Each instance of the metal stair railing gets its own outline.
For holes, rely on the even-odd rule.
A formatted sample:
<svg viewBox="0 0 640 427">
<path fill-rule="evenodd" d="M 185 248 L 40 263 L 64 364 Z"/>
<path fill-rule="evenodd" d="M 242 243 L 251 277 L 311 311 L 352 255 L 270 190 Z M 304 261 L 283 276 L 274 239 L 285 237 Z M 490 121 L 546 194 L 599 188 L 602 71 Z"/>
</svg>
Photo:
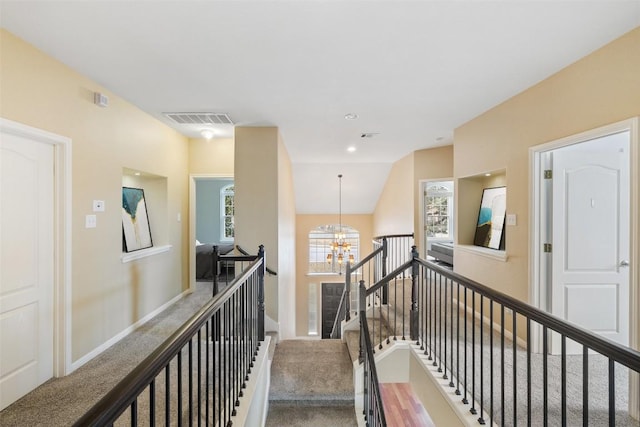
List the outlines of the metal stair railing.
<svg viewBox="0 0 640 427">
<path fill-rule="evenodd" d="M 223 427 L 231 425 L 248 381 L 261 344 L 264 339 L 264 247 L 260 246 L 259 252 L 244 271 L 164 342 L 76 422 L 74 426 L 109 426 L 124 422 L 132 426 L 142 425 L 190 425 L 203 423 Z"/>
<path fill-rule="evenodd" d="M 410 339 L 420 349 L 453 391 L 477 418 L 478 424 L 493 423 L 504 425 L 573 425 L 609 424 L 635 425 L 626 408 L 616 404 L 627 397 L 627 390 L 616 386 L 624 382 L 635 383 L 640 387 L 640 352 L 621 345 L 498 291 L 457 274 L 434 263 L 420 259 L 414 246 L 411 259 L 369 287 L 361 286 L 360 298 L 370 300 L 360 303 L 372 307 L 374 320 L 387 323 L 389 332 L 383 337 L 381 326 L 373 347 L 391 339 Z M 376 304 L 385 285 L 398 295 L 389 305 L 395 304 L 394 309 Z M 557 354 L 551 352 L 551 342 L 557 345 Z M 380 315 L 389 309 L 387 320 Z M 640 402 L 630 402 L 638 407 Z"/>
</svg>

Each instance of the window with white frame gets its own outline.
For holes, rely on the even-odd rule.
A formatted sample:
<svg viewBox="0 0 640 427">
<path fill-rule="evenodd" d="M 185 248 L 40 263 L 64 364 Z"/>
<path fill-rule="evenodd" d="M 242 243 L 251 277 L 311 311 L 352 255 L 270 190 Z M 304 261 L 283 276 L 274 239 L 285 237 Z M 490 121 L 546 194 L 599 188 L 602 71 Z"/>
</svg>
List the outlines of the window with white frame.
<svg viewBox="0 0 640 427">
<path fill-rule="evenodd" d="M 221 241 L 234 241 L 234 213 L 235 209 L 234 204 L 234 185 L 231 184 L 220 189 L 221 222 Z"/>
<path fill-rule="evenodd" d="M 434 241 L 453 241 L 454 235 L 453 207 L 454 195 L 453 181 L 439 181 L 437 182 L 427 182 L 425 186 L 424 197 L 424 222 L 425 238 L 427 242 Z"/>
<path fill-rule="evenodd" d="M 345 271 L 345 265 L 352 255 L 353 262 L 358 262 L 359 256 L 359 232 L 351 227 L 343 225 L 325 225 L 309 231 L 309 274 L 339 274 Z M 336 248 L 335 242 L 342 244 Z M 328 254 L 331 254 L 330 260 L 328 260 Z"/>
</svg>

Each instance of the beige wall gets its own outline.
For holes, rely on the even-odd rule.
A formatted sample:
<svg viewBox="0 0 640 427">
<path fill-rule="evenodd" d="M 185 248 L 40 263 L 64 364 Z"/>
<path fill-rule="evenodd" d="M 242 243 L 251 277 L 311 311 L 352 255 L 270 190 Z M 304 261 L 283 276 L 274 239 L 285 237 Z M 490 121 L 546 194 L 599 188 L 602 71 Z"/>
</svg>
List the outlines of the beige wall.
<svg viewBox="0 0 640 427">
<path fill-rule="evenodd" d="M 529 147 L 640 115 L 640 27 L 529 89 L 456 129 L 454 135 L 454 174 L 457 179 L 490 171 L 504 170 L 507 188 L 507 213 L 517 214 L 517 226 L 507 227 L 506 240 L 507 262 L 490 259 L 468 252 L 456 251 L 455 271 L 525 301 L 529 300 L 529 213 L 530 209 L 529 190 Z"/>
<path fill-rule="evenodd" d="M 181 267 L 186 257 L 187 221 L 177 222 L 177 214 L 186 219 L 188 147 L 186 138 L 126 102 L 102 87 L 7 32 L 1 30 L 0 61 L 2 65 L 0 111 L 2 117 L 64 136 L 72 138 L 72 291 L 71 300 L 72 322 L 72 360 L 76 361 L 97 348 L 147 314 L 181 293 L 187 286 L 187 271 Z M 121 263 L 122 245 L 121 192 L 123 168 L 142 170 L 166 179 L 166 214 L 151 223 L 154 244 L 172 244 L 171 251 L 125 264 Z M 84 228 L 84 216 L 91 213 L 93 199 L 105 200 L 106 211 L 97 213 L 97 229 Z M 109 96 L 109 108 L 101 108 L 93 104 L 93 94 L 97 90 Z"/>
<path fill-rule="evenodd" d="M 322 225 L 331 224 L 337 224 L 338 220 L 337 215 L 321 214 L 298 214 L 296 218 L 296 288 L 295 292 L 296 322 L 296 335 L 300 337 L 308 337 L 309 289 L 312 283 L 318 286 L 318 311 L 320 320 L 320 284 L 324 282 L 337 282 L 344 283 L 344 275 L 308 275 L 309 251 L 309 243 L 308 236 L 310 231 Z M 360 234 L 360 254 L 361 258 L 372 252 L 373 224 L 373 216 L 365 214 L 342 214 L 342 223 L 356 229 Z M 321 331 L 321 326 L 319 322 L 317 330 Z"/>
<path fill-rule="evenodd" d="M 413 197 L 414 217 L 414 233 L 415 243 L 420 254 L 424 254 L 423 242 L 424 240 L 423 234 L 421 229 L 422 221 L 421 217 L 423 197 L 421 191 L 423 181 L 449 179 L 453 177 L 453 145 L 428 149 L 419 150 L 414 152 L 414 177 L 413 181 L 414 185 Z"/>
<path fill-rule="evenodd" d="M 376 205 L 373 216 L 373 225 L 374 235 L 378 236 L 383 235 L 412 233 L 414 225 L 414 219 L 413 215 L 414 209 L 414 153 L 411 153 L 394 163 Z"/>
<path fill-rule="evenodd" d="M 453 146 L 444 146 L 431 149 L 418 150 L 406 156 L 394 163 L 377 204 L 373 215 L 375 236 L 394 234 L 414 233 L 415 242 L 420 251 L 421 243 L 420 234 L 421 220 L 420 216 L 422 199 L 420 192 L 421 181 L 453 178 Z"/>
<path fill-rule="evenodd" d="M 235 133 L 235 216 L 236 232 L 235 243 L 253 254 L 260 244 L 265 244 L 266 263 L 269 268 L 278 272 L 278 276 L 266 275 L 265 286 L 265 310 L 267 315 L 280 324 L 281 332 L 285 335 L 292 333 L 294 320 L 293 307 L 284 307 L 280 310 L 280 297 L 284 303 L 293 298 L 290 294 L 294 287 L 295 267 L 291 257 L 295 250 L 295 242 L 292 236 L 295 228 L 295 209 L 290 160 L 282 142 L 277 127 L 237 127 Z"/>
<path fill-rule="evenodd" d="M 189 139 L 189 174 L 212 174 L 230 176 L 234 175 L 234 138 L 215 138 L 210 140 L 202 139 Z"/>
<path fill-rule="evenodd" d="M 277 268 L 278 276 L 278 285 L 280 332 L 282 339 L 290 339 L 296 336 L 295 308 L 296 300 L 296 265 L 295 261 L 296 251 L 296 213 L 292 169 L 288 153 L 280 137 L 278 141 L 278 264 Z"/>
</svg>

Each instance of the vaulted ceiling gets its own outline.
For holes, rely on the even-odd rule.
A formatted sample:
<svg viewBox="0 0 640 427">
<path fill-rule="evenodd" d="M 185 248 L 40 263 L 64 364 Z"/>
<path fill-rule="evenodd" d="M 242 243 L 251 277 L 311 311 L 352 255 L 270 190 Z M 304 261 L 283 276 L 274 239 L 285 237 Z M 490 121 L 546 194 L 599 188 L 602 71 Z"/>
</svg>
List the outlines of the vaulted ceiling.
<svg viewBox="0 0 640 427">
<path fill-rule="evenodd" d="M 273 125 L 279 128 L 293 164 L 297 209 L 299 213 L 321 213 L 337 211 L 337 173 L 344 173 L 344 212 L 371 213 L 393 162 L 415 150 L 451 144 L 454 128 L 542 80 L 630 30 L 640 25 L 640 0 L 551 1 L 541 0 L 518 1 L 443 0 L 425 1 L 148 1 L 1 1 L 0 22 L 3 27 L 188 136 L 198 137 L 203 125 L 179 125 L 164 117 L 164 112 L 204 112 L 227 113 L 237 126 Z M 232 136 L 233 125 L 213 126 L 219 137 Z M 358 115 L 356 119 L 345 119 L 348 114 Z"/>
</svg>

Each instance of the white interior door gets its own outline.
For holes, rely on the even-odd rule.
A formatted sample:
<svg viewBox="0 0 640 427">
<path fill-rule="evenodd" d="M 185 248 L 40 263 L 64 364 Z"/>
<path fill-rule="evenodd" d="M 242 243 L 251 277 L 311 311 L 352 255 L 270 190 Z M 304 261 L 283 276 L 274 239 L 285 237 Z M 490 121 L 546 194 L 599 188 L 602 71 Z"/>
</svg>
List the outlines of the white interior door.
<svg viewBox="0 0 640 427">
<path fill-rule="evenodd" d="M 53 373 L 53 280 L 54 258 L 53 229 L 54 160 L 53 145 L 2 132 L 0 136 L 0 341 L 0 410 L 4 408 L 51 377 Z"/>
<path fill-rule="evenodd" d="M 630 159 L 629 154 L 630 132 L 621 132 L 557 150 L 552 153 L 553 170 L 552 187 L 552 279 L 551 302 L 552 313 L 624 345 L 628 345 L 629 335 L 629 305 L 630 205 Z M 582 347 L 570 343 L 566 350 L 571 353 L 582 352 Z M 559 336 L 552 340 L 552 352 L 559 352 Z"/>
</svg>

